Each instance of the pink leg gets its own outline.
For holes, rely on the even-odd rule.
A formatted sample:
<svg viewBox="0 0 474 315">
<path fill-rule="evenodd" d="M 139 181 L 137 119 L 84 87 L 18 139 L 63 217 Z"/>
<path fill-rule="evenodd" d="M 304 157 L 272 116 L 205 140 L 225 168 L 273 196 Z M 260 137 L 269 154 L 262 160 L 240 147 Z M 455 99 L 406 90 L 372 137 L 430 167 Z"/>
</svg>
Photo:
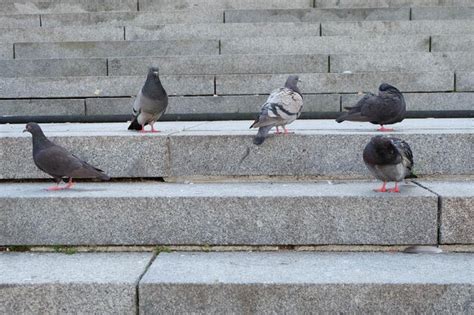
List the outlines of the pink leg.
<svg viewBox="0 0 474 315">
<path fill-rule="evenodd" d="M 59 182 L 56 186 L 52 186 L 46 189 L 48 191 L 54 191 L 63 190 L 64 188 L 59 186 Z"/>
<path fill-rule="evenodd" d="M 154 129 L 154 123 L 155 122 L 151 123 L 151 132 L 154 133 L 161 132 L 158 130 Z"/>
<path fill-rule="evenodd" d="M 384 192 L 388 191 L 386 189 L 386 183 L 384 180 L 382 187 L 378 189 L 374 189 L 375 192 Z"/>
<path fill-rule="evenodd" d="M 280 134 L 281 133 L 278 126 L 276 126 L 276 130 L 275 134 Z"/>
<path fill-rule="evenodd" d="M 284 126 L 283 125 L 284 133 L 287 134 L 288 134 L 288 129 Z"/>
<path fill-rule="evenodd" d="M 385 132 L 390 131 L 394 131 L 394 129 L 390 128 L 385 128 L 382 124 L 381 126 L 378 130 L 377 128 L 377 131 Z"/>
<path fill-rule="evenodd" d="M 67 184 L 64 188 L 65 189 L 69 189 L 73 187 L 75 183 L 73 183 L 72 178 L 73 177 L 69 178 L 69 180 Z"/>
<path fill-rule="evenodd" d="M 400 191 L 398 186 L 398 182 L 395 182 L 395 187 L 391 189 L 388 189 L 389 192 L 399 193 Z"/>
</svg>

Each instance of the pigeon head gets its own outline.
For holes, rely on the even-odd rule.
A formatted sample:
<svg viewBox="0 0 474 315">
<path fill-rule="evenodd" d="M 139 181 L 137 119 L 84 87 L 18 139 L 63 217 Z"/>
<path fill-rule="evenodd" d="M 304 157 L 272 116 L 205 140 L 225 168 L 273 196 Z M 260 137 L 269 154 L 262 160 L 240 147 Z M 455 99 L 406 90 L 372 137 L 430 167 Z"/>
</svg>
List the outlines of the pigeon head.
<svg viewBox="0 0 474 315">
<path fill-rule="evenodd" d="M 26 128 L 22 131 L 25 132 L 29 132 L 33 135 L 44 135 L 41 128 L 40 127 L 37 123 L 33 122 L 29 122 L 25 127 Z"/>
<path fill-rule="evenodd" d="M 148 77 L 154 77 L 158 78 L 159 76 L 159 68 L 157 67 L 152 66 L 151 68 L 150 66 L 148 73 Z"/>
<path fill-rule="evenodd" d="M 397 148 L 393 142 L 389 137 L 383 136 L 377 136 L 370 139 L 373 146 L 375 155 L 377 161 L 388 163 L 398 163 L 400 159 L 400 155 Z"/>
<path fill-rule="evenodd" d="M 379 87 L 379 91 L 384 92 L 400 93 L 400 91 L 395 87 L 391 85 L 386 83 L 382 83 Z"/>
<path fill-rule="evenodd" d="M 297 83 L 301 81 L 297 75 L 290 75 L 287 79 L 285 84 L 285 88 L 291 89 L 301 95 L 301 93 L 298 87 L 297 88 Z"/>
</svg>

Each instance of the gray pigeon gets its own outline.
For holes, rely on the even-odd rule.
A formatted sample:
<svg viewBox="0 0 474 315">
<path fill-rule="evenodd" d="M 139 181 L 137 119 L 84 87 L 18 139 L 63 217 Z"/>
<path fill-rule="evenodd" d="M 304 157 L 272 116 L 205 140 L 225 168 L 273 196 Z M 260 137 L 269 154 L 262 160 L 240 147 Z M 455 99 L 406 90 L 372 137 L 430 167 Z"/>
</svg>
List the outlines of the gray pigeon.
<svg viewBox="0 0 474 315">
<path fill-rule="evenodd" d="M 95 178 L 103 180 L 108 180 L 111 178 L 101 170 L 92 166 L 70 153 L 64 148 L 53 143 L 45 136 L 39 125 L 33 122 L 31 122 L 26 125 L 24 132 L 26 131 L 32 133 L 33 147 L 33 159 L 35 164 L 39 169 L 52 176 L 57 184 L 58 185 L 48 188 L 48 190 L 59 190 L 71 188 L 74 184 L 72 180 L 74 178 Z M 64 177 L 69 178 L 68 184 L 64 187 L 60 187 L 59 184 Z"/>
<path fill-rule="evenodd" d="M 398 138 L 382 136 L 374 136 L 366 146 L 363 152 L 363 159 L 370 172 L 378 179 L 383 181 L 383 186 L 375 191 L 382 192 L 399 192 L 398 182 L 408 177 L 417 177 L 412 173 L 413 161 L 413 155 L 410 146 L 404 141 Z M 386 190 L 386 181 L 395 181 L 395 188 Z"/>
<path fill-rule="evenodd" d="M 348 111 L 335 120 L 339 123 L 346 120 L 349 121 L 357 121 L 368 122 L 381 125 L 380 131 L 393 131 L 393 129 L 385 128 L 383 125 L 392 124 L 400 122 L 405 118 L 406 110 L 406 106 L 404 98 L 401 92 L 393 86 L 383 82 L 379 87 L 379 94 L 375 95 L 371 93 L 366 94 L 354 107 L 345 107 Z"/>
<path fill-rule="evenodd" d="M 278 126 L 282 126 L 286 135 L 288 132 L 285 125 L 289 124 L 296 120 L 300 115 L 303 107 L 303 97 L 297 85 L 299 81 L 299 77 L 295 75 L 291 75 L 287 79 L 284 87 L 277 89 L 272 92 L 263 106 L 259 115 L 250 128 L 259 128 L 256 138 L 254 140 L 254 144 L 259 145 L 263 143 L 268 133 L 272 127 L 276 127 L 278 134 L 279 132 Z"/>
<path fill-rule="evenodd" d="M 131 130 L 137 130 L 145 132 L 144 125 L 151 124 L 151 132 L 157 132 L 159 131 L 154 129 L 154 124 L 161 116 L 165 111 L 168 105 L 168 96 L 160 81 L 159 74 L 159 69 L 156 67 L 150 67 L 148 73 L 144 86 L 141 88 L 136 97 L 133 104 L 133 116 L 132 121 L 128 129 Z"/>
</svg>

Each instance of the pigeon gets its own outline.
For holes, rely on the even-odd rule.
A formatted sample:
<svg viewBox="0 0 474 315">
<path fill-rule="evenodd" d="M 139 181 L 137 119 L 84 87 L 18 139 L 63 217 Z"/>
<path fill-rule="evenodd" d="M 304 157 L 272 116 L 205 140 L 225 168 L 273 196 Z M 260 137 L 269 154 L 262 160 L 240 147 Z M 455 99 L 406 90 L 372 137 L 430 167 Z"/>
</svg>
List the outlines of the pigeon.
<svg viewBox="0 0 474 315">
<path fill-rule="evenodd" d="M 378 179 L 383 180 L 382 188 L 374 190 L 378 192 L 399 192 L 398 182 L 408 177 L 417 177 L 412 173 L 413 161 L 413 155 L 410 146 L 404 141 L 394 137 L 374 136 L 366 146 L 363 152 L 363 159 L 370 172 Z M 394 181 L 396 186 L 392 189 L 386 189 L 386 185 L 387 181 Z"/>
<path fill-rule="evenodd" d="M 335 120 L 339 123 L 346 121 L 355 121 L 370 122 L 374 124 L 379 124 L 382 126 L 377 131 L 393 131 L 393 129 L 385 128 L 384 125 L 400 122 L 405 118 L 406 110 L 406 104 L 402 93 L 395 87 L 386 83 L 382 83 L 379 87 L 379 94 L 367 93 L 354 107 L 345 107 L 348 111 Z"/>
<path fill-rule="evenodd" d="M 33 146 L 33 159 L 35 164 L 39 169 L 53 177 L 57 185 L 49 188 L 46 190 L 61 190 L 71 188 L 74 184 L 72 180 L 74 178 L 95 178 L 103 180 L 108 180 L 111 178 L 101 170 L 92 166 L 69 152 L 62 147 L 55 144 L 46 137 L 38 124 L 30 121 L 22 132 L 29 132 L 32 134 Z M 69 178 L 67 185 L 63 187 L 58 186 L 64 177 Z"/>
<path fill-rule="evenodd" d="M 298 76 L 294 75 L 290 75 L 287 80 L 284 87 L 275 90 L 271 93 L 266 102 L 262 105 L 260 114 L 250 127 L 251 128 L 259 128 L 257 135 L 254 140 L 254 144 L 259 145 L 263 143 L 268 133 L 272 127 L 276 127 L 276 133 L 279 134 L 280 132 L 278 128 L 280 125 L 284 129 L 284 133 L 287 134 L 288 132 L 285 125 L 289 124 L 296 120 L 300 115 L 303 107 L 303 97 L 297 85 L 300 81 Z"/>
<path fill-rule="evenodd" d="M 150 67 L 148 73 L 145 83 L 138 93 L 133 104 L 133 114 L 132 121 L 128 129 L 131 130 L 138 130 L 142 132 L 146 132 L 144 126 L 148 124 L 151 125 L 151 132 L 160 132 L 154 129 L 154 124 L 161 116 L 165 111 L 168 105 L 168 96 L 160 81 L 159 74 L 159 69 L 156 67 Z"/>
</svg>

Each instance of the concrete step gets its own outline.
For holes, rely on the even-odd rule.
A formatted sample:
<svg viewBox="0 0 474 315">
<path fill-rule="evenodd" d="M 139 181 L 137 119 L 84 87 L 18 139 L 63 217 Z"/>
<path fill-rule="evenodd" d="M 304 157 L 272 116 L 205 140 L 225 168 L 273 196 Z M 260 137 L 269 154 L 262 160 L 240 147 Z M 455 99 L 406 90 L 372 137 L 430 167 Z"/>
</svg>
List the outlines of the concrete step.
<svg viewBox="0 0 474 315">
<path fill-rule="evenodd" d="M 91 0 L 82 0 L 80 1 L 74 0 L 2 0 L 2 6 L 0 6 L 0 14 L 28 14 L 51 13 L 91 12 L 104 11 L 137 11 L 137 0 L 103 0 L 99 1 Z"/>
<path fill-rule="evenodd" d="M 40 27 L 41 25 L 40 17 L 39 15 L 15 14 L 13 15 L 0 15 L 0 28 L 19 28 L 36 27 Z"/>
<path fill-rule="evenodd" d="M 262 0 L 258 1 L 248 0 L 140 0 L 139 2 L 141 11 L 168 11 L 173 10 L 204 9 L 253 9 L 268 8 L 266 9 L 281 8 L 285 9 L 292 8 L 308 8 L 313 6 L 313 0 L 296 0 L 292 1 L 280 0 Z"/>
<path fill-rule="evenodd" d="M 456 89 L 459 91 L 474 91 L 474 71 L 458 71 L 456 74 Z"/>
<path fill-rule="evenodd" d="M 103 58 L 89 58 L 77 59 L 69 58 L 67 59 L 24 59 L 0 60 L 0 67 L 2 70 L 0 77 L 51 77 L 74 76 L 106 76 L 108 72 L 107 65 L 107 59 Z"/>
<path fill-rule="evenodd" d="M 12 59 L 14 50 L 13 45 L 8 43 L 0 43 L 0 59 Z"/>
<path fill-rule="evenodd" d="M 315 0 L 314 5 L 317 8 L 380 8 L 391 7 L 395 8 L 404 7 L 450 7 L 454 6 L 465 7 L 472 7 L 472 0 L 448 0 L 444 1 L 434 0 Z"/>
<path fill-rule="evenodd" d="M 50 314 L 54 313 L 69 314 L 77 313 L 90 314 L 135 314 L 137 310 L 138 295 L 137 290 L 137 284 L 153 255 L 149 253 L 97 253 L 68 255 L 55 253 L 0 253 L 0 265 L 2 269 L 0 276 L 0 314 Z"/>
<path fill-rule="evenodd" d="M 127 130 L 128 123 L 88 124 L 42 124 L 45 134 L 58 143 L 73 151 L 76 155 L 103 169 L 113 177 L 142 177 L 261 176 L 317 176 L 337 178 L 372 178 L 362 161 L 361 153 L 371 137 L 381 133 L 374 130 L 378 127 L 367 123 L 346 122 L 338 125 L 334 120 L 298 120 L 289 126 L 296 134 L 276 136 L 271 135 L 262 146 L 256 146 L 251 143 L 257 131 L 248 129 L 252 121 L 178 122 L 159 122 L 155 125 L 162 133 L 143 135 Z M 414 172 L 418 175 L 473 175 L 470 146 L 473 138 L 472 119 L 405 119 L 402 123 L 394 125 L 396 131 L 388 134 L 404 139 L 412 146 L 415 162 Z M 1 146 L 10 150 L 2 150 L 2 167 L 0 175 L 1 179 L 26 178 L 43 178 L 48 177 L 34 166 L 31 153 L 31 136 L 22 132 L 25 124 L 15 125 L 0 125 L 1 134 L 0 139 Z M 281 152 L 291 152 L 290 156 Z"/>
<path fill-rule="evenodd" d="M 375 181 L 257 182 L 181 183 L 133 182 L 117 183 L 79 183 L 70 191 L 50 192 L 44 190 L 50 183 L 0 183 L 0 212 L 4 227 L 0 233 L 0 245 L 151 245 L 156 244 L 179 245 L 398 245 L 425 244 L 474 244 L 472 235 L 473 221 L 472 206 L 474 199 L 473 180 L 462 181 L 422 182 L 429 190 L 414 183 L 401 184 L 401 194 L 373 192 L 381 184 Z"/>
<path fill-rule="evenodd" d="M 454 51 L 474 51 L 474 35 L 465 34 L 465 35 L 436 36 L 431 36 L 431 51 L 435 52 Z"/>
<path fill-rule="evenodd" d="M 406 313 L 471 313 L 474 309 L 472 298 L 474 275 L 470 267 L 473 261 L 473 254 L 410 255 L 397 253 L 287 253 L 163 253 L 155 260 L 139 284 L 139 307 L 142 314 L 167 312 L 204 314 L 215 313 L 277 314 L 322 313 L 372 313 L 383 314 Z"/>
<path fill-rule="evenodd" d="M 474 5 L 469 7 L 415 7 L 411 8 L 411 20 L 433 20 L 440 19 L 444 20 L 451 19 L 455 19 L 459 20 L 464 19 L 472 20 L 474 17 Z"/>
</svg>

